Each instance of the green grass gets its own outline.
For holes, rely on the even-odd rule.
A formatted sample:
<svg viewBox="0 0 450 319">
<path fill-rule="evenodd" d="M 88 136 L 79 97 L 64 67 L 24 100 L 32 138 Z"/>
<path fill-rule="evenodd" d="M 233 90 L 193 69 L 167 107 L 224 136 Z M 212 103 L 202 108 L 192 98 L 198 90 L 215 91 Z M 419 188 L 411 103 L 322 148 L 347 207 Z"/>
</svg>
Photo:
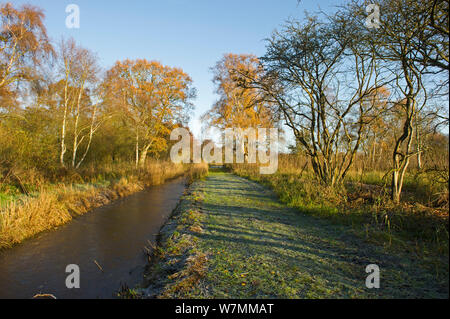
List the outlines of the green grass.
<svg viewBox="0 0 450 319">
<path fill-rule="evenodd" d="M 403 202 L 397 205 L 390 200 L 388 195 L 382 188 L 367 189 L 367 185 L 348 183 L 335 189 L 321 185 L 311 176 L 306 175 L 300 176 L 292 172 L 288 173 L 278 172 L 272 175 L 261 175 L 251 168 L 247 167 L 235 167 L 236 174 L 267 186 L 275 192 L 280 201 L 307 214 L 326 219 L 334 223 L 351 226 L 358 235 L 391 249 L 416 251 L 420 247 L 420 255 L 429 255 L 434 258 L 433 263 L 441 263 L 443 267 L 448 268 L 448 260 L 441 257 L 448 256 L 448 212 L 443 208 L 426 207 L 416 202 Z M 374 172 L 373 176 L 381 176 Z"/>
<path fill-rule="evenodd" d="M 4 206 L 9 202 L 16 199 L 16 196 L 8 194 L 2 193 L 0 193 L 0 208 Z"/>
<path fill-rule="evenodd" d="M 191 193 L 185 197 L 179 211 L 163 232 L 161 255 L 151 268 L 148 275 L 150 286 L 143 294 L 168 298 L 448 298 L 448 278 L 423 267 L 423 260 L 412 253 L 390 253 L 382 247 L 354 235 L 351 227 L 332 223 L 328 220 L 310 216 L 280 203 L 272 191 L 256 183 L 229 173 L 212 172 L 204 181 L 197 181 L 191 187 Z M 369 290 L 365 286 L 365 267 L 373 262 L 381 267 L 381 288 Z M 202 262 L 187 262 L 197 260 L 195 256 L 203 256 Z M 194 212 L 194 217 L 188 218 Z M 159 285 L 159 290 L 154 288 Z"/>
</svg>

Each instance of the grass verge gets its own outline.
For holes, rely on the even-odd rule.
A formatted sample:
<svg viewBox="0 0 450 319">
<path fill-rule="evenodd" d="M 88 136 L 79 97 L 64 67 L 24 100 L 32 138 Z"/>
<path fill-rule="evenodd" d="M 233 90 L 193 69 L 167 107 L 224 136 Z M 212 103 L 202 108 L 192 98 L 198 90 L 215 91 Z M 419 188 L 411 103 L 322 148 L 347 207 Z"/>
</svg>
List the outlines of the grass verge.
<svg viewBox="0 0 450 319">
<path fill-rule="evenodd" d="M 449 229 L 448 208 L 426 206 L 416 200 L 405 200 L 399 204 L 394 204 L 382 186 L 357 182 L 351 179 L 343 186 L 337 189 L 328 188 L 317 183 L 307 172 L 300 174 L 296 171 L 286 172 L 282 170 L 272 175 L 260 175 L 256 167 L 245 165 L 236 165 L 233 170 L 235 174 L 262 184 L 272 189 L 276 194 L 281 202 L 304 213 L 326 219 L 334 223 L 351 226 L 355 234 L 375 244 L 382 245 L 385 249 L 404 250 L 420 255 L 430 263 L 441 263 L 443 255 L 448 257 Z M 440 266 L 448 268 L 448 260 Z"/>
<path fill-rule="evenodd" d="M 213 172 L 204 180 L 195 182 L 184 197 L 171 220 L 162 230 L 160 246 L 146 276 L 146 288 L 139 291 L 143 297 L 162 298 L 448 298 L 448 277 L 424 267 L 423 261 L 411 252 L 390 252 L 364 238 L 356 237 L 351 227 L 302 213 L 279 202 L 277 197 L 271 190 L 251 181 L 228 173 Z M 373 262 L 381 268 L 381 289 L 366 289 L 365 284 L 366 274 L 365 267 Z"/>
<path fill-rule="evenodd" d="M 198 185 L 202 183 L 202 179 L 206 174 L 198 174 L 184 194 L 169 220 L 161 229 L 158 238 L 158 246 L 153 248 L 153 253 L 144 279 L 145 293 L 140 292 L 140 295 L 144 294 L 148 298 L 172 298 L 182 297 L 203 278 L 207 270 L 208 254 L 202 252 L 197 248 L 198 237 L 203 231 L 202 225 L 205 217 L 199 210 L 201 202 L 203 201 L 203 194 Z"/>
</svg>

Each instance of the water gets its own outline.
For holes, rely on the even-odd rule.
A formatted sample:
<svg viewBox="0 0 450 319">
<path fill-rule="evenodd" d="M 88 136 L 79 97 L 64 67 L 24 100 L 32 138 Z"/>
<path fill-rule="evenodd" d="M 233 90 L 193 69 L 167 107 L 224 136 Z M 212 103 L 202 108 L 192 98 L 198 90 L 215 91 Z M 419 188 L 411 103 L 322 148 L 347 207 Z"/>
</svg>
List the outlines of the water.
<svg viewBox="0 0 450 319">
<path fill-rule="evenodd" d="M 149 246 L 147 240 L 155 243 L 156 235 L 177 204 L 185 188 L 185 178 L 178 178 L 160 186 L 153 187 L 92 211 L 53 231 L 45 232 L 10 249 L 0 252 L 0 298 L 30 298 L 39 293 L 53 294 L 58 298 L 113 298 L 123 283 L 132 288 L 142 281 L 144 268 L 148 260 L 143 251 L 144 246 Z M 68 289 L 65 284 L 66 278 L 69 274 L 65 272 L 68 264 L 77 264 L 80 269 L 80 289 Z M 95 261 L 100 265 L 103 271 L 96 265 Z"/>
</svg>

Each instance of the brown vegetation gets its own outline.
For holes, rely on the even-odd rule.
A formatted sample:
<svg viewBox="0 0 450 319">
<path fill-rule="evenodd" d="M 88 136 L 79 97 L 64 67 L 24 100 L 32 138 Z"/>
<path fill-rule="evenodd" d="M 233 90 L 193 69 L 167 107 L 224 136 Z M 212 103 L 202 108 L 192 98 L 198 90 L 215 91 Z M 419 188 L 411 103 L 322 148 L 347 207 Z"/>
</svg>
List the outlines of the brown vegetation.
<svg viewBox="0 0 450 319">
<path fill-rule="evenodd" d="M 0 212 L 0 248 L 8 247 L 42 231 L 56 227 L 66 223 L 74 217 L 85 213 L 95 208 L 106 204 L 114 200 L 142 190 L 146 187 L 163 183 L 167 180 L 185 174 L 189 176 L 200 176 L 207 171 L 206 165 L 185 166 L 166 162 L 155 162 L 147 164 L 145 169 L 134 175 L 126 175 L 103 185 L 98 183 L 76 184 L 65 184 L 52 185 L 42 188 L 38 194 L 14 201 L 8 202 Z"/>
</svg>

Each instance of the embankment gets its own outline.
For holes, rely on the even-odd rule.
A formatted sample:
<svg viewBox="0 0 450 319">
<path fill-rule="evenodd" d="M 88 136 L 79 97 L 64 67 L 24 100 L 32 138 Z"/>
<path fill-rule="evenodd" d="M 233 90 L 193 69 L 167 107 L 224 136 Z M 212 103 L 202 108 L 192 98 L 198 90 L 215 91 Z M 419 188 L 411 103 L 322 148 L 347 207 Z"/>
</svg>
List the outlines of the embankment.
<svg viewBox="0 0 450 319">
<path fill-rule="evenodd" d="M 88 212 L 93 209 L 109 203 L 117 199 L 140 191 L 147 187 L 162 184 L 167 180 L 185 174 L 192 176 L 207 169 L 207 165 L 186 165 L 167 163 L 154 163 L 145 170 L 138 173 L 102 184 L 83 184 L 55 185 L 51 188 L 43 189 L 34 197 L 29 197 L 8 203 L 0 212 L 0 249 L 7 248 L 39 233 L 65 224 L 77 216 Z"/>
</svg>

